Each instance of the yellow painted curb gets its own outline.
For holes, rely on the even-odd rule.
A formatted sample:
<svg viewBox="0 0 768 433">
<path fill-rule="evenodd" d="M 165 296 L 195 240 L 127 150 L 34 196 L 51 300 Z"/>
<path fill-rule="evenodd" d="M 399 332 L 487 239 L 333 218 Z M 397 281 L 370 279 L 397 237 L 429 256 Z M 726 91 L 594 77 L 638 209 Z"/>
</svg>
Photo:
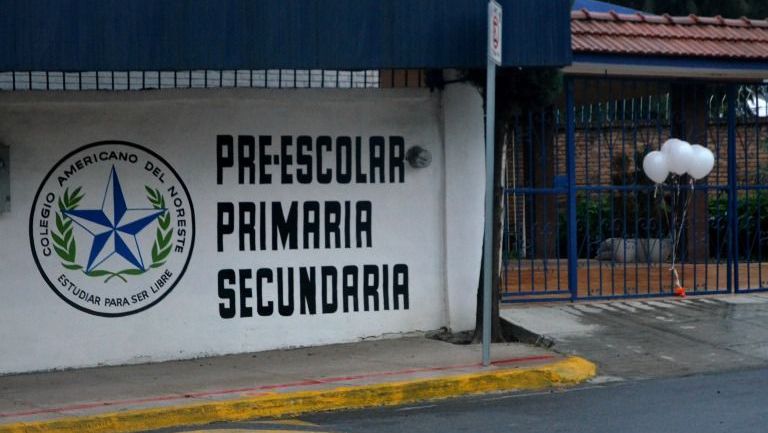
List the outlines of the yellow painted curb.
<svg viewBox="0 0 768 433">
<path fill-rule="evenodd" d="M 0 425 L 0 433 L 125 433 L 158 429 L 176 426 L 187 426 L 207 424 L 218 421 L 239 421 L 257 418 L 291 416 L 312 412 L 407 404 L 417 402 L 491 392 L 518 390 L 529 390 L 577 384 L 596 375 L 596 365 L 582 358 L 570 357 L 557 362 L 540 366 L 514 369 L 498 369 L 461 375 L 340 388 L 329 390 L 282 393 L 246 398 L 191 405 L 155 408 L 46 421 Z"/>
</svg>

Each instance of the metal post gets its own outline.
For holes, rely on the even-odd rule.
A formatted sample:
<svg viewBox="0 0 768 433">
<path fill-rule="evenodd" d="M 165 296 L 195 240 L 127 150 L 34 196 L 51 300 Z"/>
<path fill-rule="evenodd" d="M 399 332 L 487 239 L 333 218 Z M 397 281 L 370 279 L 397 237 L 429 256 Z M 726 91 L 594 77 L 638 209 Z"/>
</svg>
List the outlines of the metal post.
<svg viewBox="0 0 768 433">
<path fill-rule="evenodd" d="M 566 77 L 565 80 L 567 132 L 566 133 L 567 159 L 566 163 L 567 167 L 568 187 L 567 205 L 568 219 L 567 225 L 568 237 L 568 284 L 571 297 L 571 301 L 575 301 L 578 295 L 577 260 L 577 238 L 576 204 L 575 139 L 575 117 L 574 102 L 573 81 L 570 77 Z"/>
<path fill-rule="evenodd" d="M 494 172 L 495 92 L 496 66 L 501 64 L 501 49 L 502 37 L 501 6 L 493 0 L 489 0 L 488 5 L 488 39 L 486 93 L 485 138 L 486 184 L 485 211 L 484 245 L 483 252 L 483 329 L 482 335 L 483 357 L 483 366 L 490 366 L 491 318 L 491 299 L 493 279 L 491 271 L 494 267 L 492 251 L 493 235 L 494 200 Z"/>
<path fill-rule="evenodd" d="M 727 213 L 728 217 L 728 265 L 727 267 L 728 289 L 730 293 L 734 293 L 738 291 L 739 284 L 738 273 L 738 234 L 736 168 L 736 145 L 735 141 L 736 115 L 735 111 L 736 105 L 736 84 L 728 84 L 727 89 L 727 114 L 728 176 L 728 209 Z"/>
<path fill-rule="evenodd" d="M 492 251 L 493 234 L 494 170 L 495 87 L 496 65 L 489 57 L 487 68 L 486 91 L 485 141 L 486 179 L 485 218 L 483 262 L 484 266 L 483 273 L 483 331 L 482 335 L 483 355 L 483 365 L 487 367 L 490 363 L 491 317 L 492 270 L 493 266 Z"/>
</svg>

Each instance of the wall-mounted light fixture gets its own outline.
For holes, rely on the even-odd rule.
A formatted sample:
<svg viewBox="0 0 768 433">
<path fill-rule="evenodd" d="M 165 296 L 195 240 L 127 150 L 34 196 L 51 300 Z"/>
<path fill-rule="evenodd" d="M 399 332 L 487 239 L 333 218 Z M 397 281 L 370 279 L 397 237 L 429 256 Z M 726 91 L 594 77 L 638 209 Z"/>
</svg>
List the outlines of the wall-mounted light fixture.
<svg viewBox="0 0 768 433">
<path fill-rule="evenodd" d="M 11 203 L 10 198 L 10 152 L 8 146 L 0 144 L 0 214 L 6 212 L 10 212 L 10 207 Z"/>
<path fill-rule="evenodd" d="M 432 158 L 431 152 L 419 146 L 412 146 L 406 153 L 406 159 L 413 168 L 423 168 L 427 167 L 431 164 Z"/>
</svg>

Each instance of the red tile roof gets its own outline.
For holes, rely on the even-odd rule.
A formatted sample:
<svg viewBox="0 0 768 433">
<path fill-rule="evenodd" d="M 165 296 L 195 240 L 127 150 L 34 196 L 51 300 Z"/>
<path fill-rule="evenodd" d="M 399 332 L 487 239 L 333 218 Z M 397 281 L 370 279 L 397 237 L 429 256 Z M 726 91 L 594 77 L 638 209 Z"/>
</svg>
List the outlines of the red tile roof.
<svg viewBox="0 0 768 433">
<path fill-rule="evenodd" d="M 575 53 L 666 56 L 690 57 L 729 58 L 749 60 L 768 60 L 768 20 L 737 19 L 725 19 L 719 16 L 713 17 L 701 17 L 694 15 L 683 17 L 673 17 L 665 15 L 620 14 L 613 12 L 591 12 L 584 9 L 571 12 L 572 47 Z"/>
</svg>

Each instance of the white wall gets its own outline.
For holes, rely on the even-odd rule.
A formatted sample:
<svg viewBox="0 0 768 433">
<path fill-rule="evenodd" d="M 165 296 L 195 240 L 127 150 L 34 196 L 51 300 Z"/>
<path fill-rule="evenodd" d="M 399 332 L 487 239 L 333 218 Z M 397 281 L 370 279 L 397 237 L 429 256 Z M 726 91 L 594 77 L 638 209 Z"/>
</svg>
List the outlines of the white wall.
<svg viewBox="0 0 768 433">
<path fill-rule="evenodd" d="M 447 301 L 450 329 L 455 332 L 473 329 L 475 325 L 475 317 L 484 225 L 484 203 L 485 173 L 484 132 L 482 98 L 477 89 L 467 84 L 454 84 L 447 87 L 443 93 L 443 119 L 445 150 L 445 170 L 446 267 Z"/>
<path fill-rule="evenodd" d="M 352 341 L 360 338 L 450 326 L 454 330 L 470 329 L 474 322 L 475 297 L 482 235 L 482 151 L 482 112 L 476 91 L 459 85 L 441 93 L 424 90 L 203 90 L 109 93 L 12 93 L 0 95 L 0 141 L 11 147 L 12 212 L 0 216 L 0 374 L 48 369 L 154 361 Z M 168 296 L 146 311 L 121 317 L 100 317 L 80 311 L 61 300 L 44 281 L 31 255 L 29 221 L 34 195 L 49 170 L 65 155 L 83 145 L 102 140 L 121 140 L 137 143 L 156 152 L 174 167 L 188 188 L 196 212 L 196 243 L 187 272 Z M 403 136 L 406 149 L 418 144 L 432 152 L 433 162 L 428 168 L 414 169 L 406 164 L 404 183 L 364 184 L 302 184 L 238 185 L 236 168 L 226 171 L 223 186 L 216 183 L 216 136 L 221 135 L 272 135 L 272 153 L 279 153 L 280 135 L 339 136 Z M 222 269 L 250 269 L 305 266 L 385 264 L 391 267 L 400 262 L 409 268 L 409 309 L 362 311 L 362 295 L 358 312 L 300 315 L 297 308 L 292 316 L 257 316 L 254 306 L 254 317 L 221 318 L 217 274 Z M 296 250 L 239 251 L 236 236 L 225 237 L 225 252 L 217 252 L 217 202 L 305 202 L 309 200 L 371 200 L 373 213 L 372 248 L 305 249 L 301 246 Z M 280 166 L 270 166 L 273 179 L 279 179 Z M 94 169 L 95 183 L 103 182 L 102 170 Z M 130 180 L 122 179 L 126 189 L 132 188 Z M 335 170 L 332 157 L 326 164 Z"/>
</svg>

